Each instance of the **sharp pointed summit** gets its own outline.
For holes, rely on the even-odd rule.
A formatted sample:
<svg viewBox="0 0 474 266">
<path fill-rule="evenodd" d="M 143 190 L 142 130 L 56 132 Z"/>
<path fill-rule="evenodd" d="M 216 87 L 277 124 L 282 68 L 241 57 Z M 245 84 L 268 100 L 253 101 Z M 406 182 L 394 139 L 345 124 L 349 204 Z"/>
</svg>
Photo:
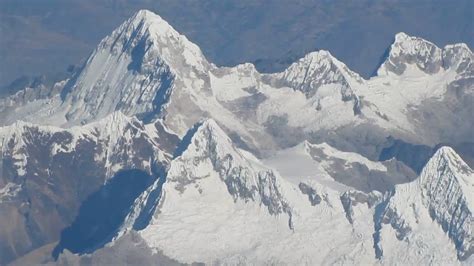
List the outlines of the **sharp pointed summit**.
<svg viewBox="0 0 474 266">
<path fill-rule="evenodd" d="M 99 119 L 114 111 L 119 110 L 127 115 L 136 115 L 142 117 L 154 116 L 159 112 L 169 96 L 171 88 L 176 80 L 205 73 L 210 66 L 199 48 L 185 37 L 177 32 L 165 21 L 157 15 L 149 11 L 141 10 L 115 30 L 108 37 L 104 38 L 89 58 L 80 73 L 66 85 L 63 106 L 67 108 L 66 115 L 69 124 L 85 123 Z"/>
<path fill-rule="evenodd" d="M 396 186 L 393 194 L 388 199 L 384 210 L 379 218 L 377 227 L 381 238 L 380 242 L 376 243 L 379 248 L 379 254 L 383 253 L 384 242 L 390 238 L 390 233 L 382 228 L 391 227 L 397 238 L 402 241 L 408 248 L 421 249 L 410 243 L 420 241 L 446 254 L 447 257 L 452 256 L 454 251 L 460 260 L 466 259 L 474 253 L 474 235 L 472 229 L 474 221 L 473 210 L 474 204 L 473 200 L 474 190 L 474 172 L 451 147 L 441 147 L 432 157 L 423 169 L 419 178 L 413 182 Z M 452 246 L 442 251 L 435 245 L 447 237 L 451 238 Z"/>
</svg>

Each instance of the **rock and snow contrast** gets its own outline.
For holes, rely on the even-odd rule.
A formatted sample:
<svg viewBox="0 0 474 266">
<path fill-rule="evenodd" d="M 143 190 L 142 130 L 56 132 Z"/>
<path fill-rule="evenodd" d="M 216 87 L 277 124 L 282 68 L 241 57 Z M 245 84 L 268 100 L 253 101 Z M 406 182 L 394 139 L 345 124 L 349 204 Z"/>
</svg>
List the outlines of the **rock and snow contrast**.
<svg viewBox="0 0 474 266">
<path fill-rule="evenodd" d="M 374 236 L 377 256 L 385 260 L 398 260 L 400 264 L 434 263 L 442 265 L 455 264 L 457 259 L 466 260 L 474 252 L 473 225 L 474 218 L 472 214 L 474 189 L 474 172 L 450 147 L 442 147 L 431 158 L 416 181 L 406 184 L 397 185 L 380 206 L 375 220 L 376 232 Z M 451 243 L 448 245 L 439 245 L 439 243 Z"/>
<path fill-rule="evenodd" d="M 474 55 L 465 44 L 455 44 L 440 48 L 426 40 L 399 33 L 375 76 L 365 80 L 326 51 L 311 52 L 280 73 L 259 73 L 251 63 L 231 67 L 218 67 L 207 60 L 198 47 L 154 13 L 142 9 L 103 39 L 83 66 L 68 79 L 49 88 L 28 88 L 0 100 L 0 214 L 0 263 L 113 264 L 137 257 L 140 264 L 182 264 L 195 263 L 218 264 L 473 264 L 474 241 L 473 237 L 474 173 L 461 157 L 470 158 L 474 152 L 461 148 L 459 154 L 450 147 L 474 147 Z"/>
</svg>

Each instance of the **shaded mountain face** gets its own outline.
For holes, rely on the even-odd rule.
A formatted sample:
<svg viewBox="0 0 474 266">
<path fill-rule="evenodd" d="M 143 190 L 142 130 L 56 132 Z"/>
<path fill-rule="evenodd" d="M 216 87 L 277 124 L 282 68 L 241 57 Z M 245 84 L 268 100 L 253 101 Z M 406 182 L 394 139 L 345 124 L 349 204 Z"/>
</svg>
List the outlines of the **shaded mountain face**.
<svg viewBox="0 0 474 266">
<path fill-rule="evenodd" d="M 39 91 L 28 88 L 0 100 L 0 139 L 2 144 L 0 210 L 8 214 L 1 232 L 2 263 L 21 257 L 18 264 L 44 251 L 53 252 L 59 262 L 100 263 L 99 254 L 105 258 L 142 254 L 147 257 L 182 263 L 265 263 L 302 264 L 395 262 L 405 248 L 414 250 L 405 262 L 451 264 L 471 259 L 470 206 L 445 202 L 453 187 L 456 191 L 456 202 L 470 201 L 472 171 L 455 152 L 441 143 L 465 148 L 462 154 L 471 154 L 466 143 L 472 143 L 473 54 L 465 44 L 456 44 L 440 48 L 428 41 L 399 32 L 377 75 L 366 80 L 326 51 L 311 52 L 281 72 L 262 74 L 250 63 L 230 68 L 217 66 L 206 59 L 198 46 L 179 33 L 158 15 L 142 9 L 103 39 L 82 67 L 70 79 Z M 416 208 L 415 219 L 422 219 L 423 229 L 409 223 L 410 208 Z M 422 182 L 433 178 L 448 185 L 437 187 Z M 143 248 L 141 252 L 134 248 L 127 254 L 127 248 L 136 244 Z M 417 258 L 418 252 L 435 254 L 431 257 Z M 435 232 L 429 238 L 425 234 L 425 229 Z M 398 200 L 409 205 L 398 208 Z M 439 242 L 448 248 L 441 252 Z M 320 243 L 309 248 L 307 243 Z"/>
<path fill-rule="evenodd" d="M 153 174 L 155 179 L 169 161 L 176 137 L 168 133 L 158 124 L 145 127 L 139 121 L 128 118 L 119 113 L 115 113 L 104 119 L 86 127 L 69 129 L 39 126 L 21 122 L 0 129 L 1 151 L 1 179 L 0 209 L 3 214 L 1 220 L 1 239 L 6 240 L 1 243 L 2 264 L 7 262 L 33 249 L 49 243 L 57 241 L 60 232 L 75 219 L 81 204 L 91 193 L 98 190 L 121 170 L 128 169 L 142 170 L 146 175 Z M 149 177 L 133 176 L 146 183 Z"/>
<path fill-rule="evenodd" d="M 60 241 L 58 245 L 53 252 L 53 257 L 57 257 L 65 248 L 75 253 L 87 253 L 101 247 L 106 243 L 110 241 L 116 230 L 120 227 L 138 195 L 144 192 L 153 182 L 153 178 L 144 171 L 136 170 L 126 170 L 118 173 L 107 183 L 97 191 L 91 194 L 88 198 L 84 200 L 73 223 L 67 228 L 62 231 Z"/>
</svg>

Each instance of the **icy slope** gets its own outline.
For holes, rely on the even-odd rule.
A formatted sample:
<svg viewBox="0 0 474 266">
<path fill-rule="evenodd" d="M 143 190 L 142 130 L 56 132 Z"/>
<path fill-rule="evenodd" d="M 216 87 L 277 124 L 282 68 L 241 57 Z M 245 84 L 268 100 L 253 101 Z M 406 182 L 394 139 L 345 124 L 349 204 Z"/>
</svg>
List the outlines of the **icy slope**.
<svg viewBox="0 0 474 266">
<path fill-rule="evenodd" d="M 103 249 L 98 250 L 93 257 L 117 250 L 122 246 L 133 245 L 129 238 L 138 233 L 144 251 L 183 263 L 195 262 L 233 264 L 372 264 L 376 265 L 443 264 L 455 265 L 469 261 L 472 250 L 472 206 L 473 172 L 451 148 L 442 147 L 427 164 L 419 178 L 409 183 L 397 185 L 383 195 L 378 192 L 363 193 L 340 183 L 331 176 L 328 169 L 336 162 L 350 170 L 355 164 L 364 165 L 372 171 L 389 171 L 386 162 L 373 162 L 357 154 L 339 151 L 325 144 L 316 145 L 304 143 L 294 148 L 280 152 L 276 157 L 262 162 L 247 152 L 238 149 L 215 121 L 206 120 L 190 130 L 175 152 L 164 180 L 158 181 L 137 199 L 117 237 Z M 130 254 L 125 249 L 115 255 L 124 258 Z M 153 261 L 153 254 L 143 259 Z M 143 219 L 143 213 L 149 213 L 148 219 Z M 69 254 L 59 259 L 68 259 Z"/>
<path fill-rule="evenodd" d="M 472 79 L 474 71 L 474 56 L 471 50 L 464 44 L 454 44 L 440 48 L 430 42 L 417 37 L 412 37 L 400 32 L 391 47 L 387 58 L 378 70 L 378 75 L 370 79 L 367 87 L 363 87 L 360 93 L 364 96 L 364 100 L 371 104 L 378 114 L 394 125 L 422 137 L 415 141 L 433 146 L 443 142 L 459 142 L 472 140 L 473 124 L 465 121 L 471 121 L 474 103 L 474 84 Z"/>
<path fill-rule="evenodd" d="M 419 178 L 411 183 L 397 186 L 392 194 L 380 205 L 380 209 L 376 215 L 376 231 L 375 235 L 377 251 L 377 255 L 385 260 L 394 260 L 404 252 L 408 251 L 408 256 L 405 252 L 404 259 L 401 263 L 416 263 L 422 261 L 433 263 L 449 263 L 455 259 L 456 255 L 461 261 L 466 259 L 473 254 L 473 218 L 472 214 L 474 189 L 474 173 L 451 148 L 441 147 L 425 166 Z"/>
<path fill-rule="evenodd" d="M 180 262 L 233 263 L 339 263 L 344 262 L 349 263 L 376 262 L 372 243 L 372 229 L 371 220 L 367 221 L 361 217 L 367 215 L 371 216 L 368 200 L 374 201 L 373 196 L 355 200 L 349 222 L 340 198 L 341 192 L 326 187 L 313 180 L 301 180 L 301 182 L 289 182 L 284 179 L 274 170 L 263 165 L 260 161 L 250 154 L 237 148 L 214 121 L 206 120 L 194 131 L 191 138 L 182 146 L 186 149 L 172 161 L 152 218 L 149 223 L 139 233 L 150 248 Z"/>
<path fill-rule="evenodd" d="M 176 77 L 184 78 L 192 73 L 202 73 L 208 67 L 208 63 L 197 46 L 175 31 L 168 23 L 152 12 L 142 10 L 125 22 L 109 36 L 102 40 L 98 47 L 92 54 L 81 72 L 73 81 L 68 84 L 64 93 L 65 105 L 71 106 L 66 115 L 68 120 L 91 121 L 105 116 L 115 110 L 119 110 L 128 115 L 145 115 L 151 112 L 159 112 L 170 92 Z"/>
</svg>

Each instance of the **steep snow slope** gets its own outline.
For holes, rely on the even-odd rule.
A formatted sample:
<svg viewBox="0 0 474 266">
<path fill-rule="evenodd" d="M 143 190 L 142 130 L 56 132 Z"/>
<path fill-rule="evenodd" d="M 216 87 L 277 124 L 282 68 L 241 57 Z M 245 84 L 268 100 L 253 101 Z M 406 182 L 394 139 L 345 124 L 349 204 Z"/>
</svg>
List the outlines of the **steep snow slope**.
<svg viewBox="0 0 474 266">
<path fill-rule="evenodd" d="M 65 105 L 72 105 L 65 116 L 70 120 L 89 121 L 103 117 L 117 109 L 128 115 L 145 115 L 151 112 L 159 112 L 175 81 L 176 76 L 180 79 L 190 78 L 204 72 L 208 64 L 198 47 L 187 40 L 185 36 L 179 34 L 165 21 L 158 16 L 146 10 L 141 10 L 102 41 L 90 57 L 81 73 L 65 88 L 69 92 L 74 92 L 65 95 Z M 183 84 L 188 87 L 193 84 Z"/>
<path fill-rule="evenodd" d="M 473 254 L 473 224 L 474 220 L 472 215 L 474 188 L 474 172 L 451 148 L 443 147 L 437 151 L 424 168 L 419 178 L 410 184 L 397 185 L 393 193 L 387 197 L 376 215 L 376 235 L 375 233 L 377 256 L 387 260 L 393 260 L 405 258 L 399 262 L 403 264 L 424 263 L 449 264 L 456 260 L 456 252 L 459 259 L 464 260 Z M 439 243 L 450 243 L 443 245 Z"/>
<path fill-rule="evenodd" d="M 277 152 L 276 155 L 264 160 L 265 164 L 273 167 L 279 171 L 284 177 L 294 179 L 298 182 L 305 179 L 312 180 L 316 180 L 320 183 L 342 192 L 354 188 L 367 193 L 374 190 L 382 192 L 392 189 L 395 184 L 406 183 L 412 181 L 415 177 L 415 173 L 403 164 L 394 160 L 379 162 L 372 161 L 357 153 L 345 152 L 340 151 L 325 143 L 319 144 L 312 144 L 306 141 L 294 147 Z M 342 184 L 346 185 L 338 189 Z"/>
<path fill-rule="evenodd" d="M 353 228 L 342 207 L 338 192 L 320 185 L 316 182 L 307 181 L 298 185 L 287 182 L 276 172 L 264 166 L 253 156 L 235 147 L 230 140 L 214 121 L 208 119 L 196 130 L 183 153 L 172 161 L 153 217 L 148 225 L 139 233 L 151 249 L 159 250 L 165 255 L 182 262 L 261 263 L 317 263 L 374 261 L 371 234 L 360 231 L 371 231 L 370 220 L 359 228 Z M 367 205 L 355 206 L 355 221 L 369 211 Z M 359 254 L 351 258 L 341 257 L 342 254 Z"/>
<path fill-rule="evenodd" d="M 367 193 L 352 190 L 342 185 L 334 186 L 337 182 L 314 176 L 290 176 L 288 180 L 275 171 L 267 168 L 252 156 L 236 148 L 213 121 L 206 121 L 196 130 L 183 153 L 173 160 L 151 220 L 145 227 L 137 232 L 129 228 L 105 248 L 91 255 L 96 258 L 98 253 L 107 258 L 112 251 L 118 257 L 128 257 L 129 251 L 116 252 L 121 246 L 134 245 L 130 237 L 138 233 L 143 250 L 152 250 L 152 254 L 185 263 L 198 262 L 232 264 L 238 263 L 253 264 L 271 263 L 282 264 L 365 264 L 399 265 L 414 264 L 457 265 L 461 262 L 469 263 L 472 250 L 472 206 L 473 172 L 451 148 L 443 147 L 433 156 L 418 179 L 410 183 L 396 186 L 395 190 L 383 195 L 375 192 Z M 144 255 L 144 261 L 149 256 L 151 263 L 160 263 L 148 255 Z M 262 176 L 271 177 L 272 182 L 266 182 Z M 66 254 L 60 258 L 67 261 L 70 256 Z"/>
<path fill-rule="evenodd" d="M 472 222 L 471 207 L 473 171 L 450 148 L 442 147 L 428 163 L 419 178 L 410 183 L 401 185 L 383 195 L 376 192 L 366 193 L 354 190 L 335 181 L 319 168 L 310 165 L 311 157 L 305 147 L 320 148 L 333 157 L 346 158 L 346 162 L 358 162 L 377 168 L 384 168 L 381 163 L 370 162 L 356 155 L 331 150 L 325 145 L 312 145 L 307 143 L 282 153 L 293 156 L 299 171 L 290 171 L 282 176 L 251 155 L 235 147 L 215 122 L 208 120 L 192 131 L 192 137 L 185 142 L 185 149 L 172 162 L 151 219 L 138 233 L 146 244 L 146 248 L 183 263 L 201 262 L 210 263 L 237 263 L 326 264 L 339 263 L 388 264 L 458 264 L 460 260 L 469 259 L 472 249 Z M 122 243 L 127 235 L 134 232 L 130 226 L 124 230 L 116 241 Z M 289 165 L 278 165 L 284 174 Z M 113 249 L 114 241 L 107 247 Z"/>
</svg>

